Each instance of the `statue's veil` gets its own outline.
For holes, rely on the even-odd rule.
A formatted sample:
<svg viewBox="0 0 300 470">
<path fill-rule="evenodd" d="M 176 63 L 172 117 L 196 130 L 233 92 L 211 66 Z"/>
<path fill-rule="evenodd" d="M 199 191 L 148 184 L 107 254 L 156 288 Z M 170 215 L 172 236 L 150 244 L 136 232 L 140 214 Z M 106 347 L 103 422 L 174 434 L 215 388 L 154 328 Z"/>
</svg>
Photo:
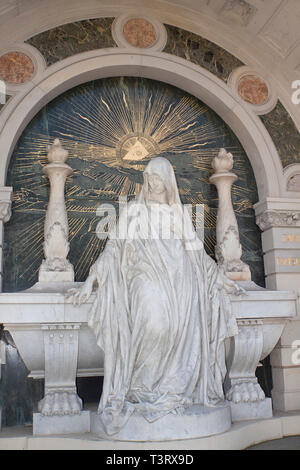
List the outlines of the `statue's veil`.
<svg viewBox="0 0 300 470">
<path fill-rule="evenodd" d="M 148 199 L 149 194 L 149 190 L 148 179 L 149 175 L 156 174 L 161 178 L 164 183 L 167 190 L 168 196 L 168 201 L 169 205 L 175 204 L 179 204 L 181 207 L 181 203 L 176 180 L 174 170 L 171 164 L 166 158 L 162 157 L 155 157 L 150 160 L 143 173 L 144 177 L 144 183 L 141 191 L 137 197 L 136 202 L 141 203 Z"/>
<path fill-rule="evenodd" d="M 183 237 L 188 244 L 186 247 L 190 250 L 198 250 L 203 248 L 203 242 L 198 238 L 190 216 L 187 210 L 181 202 L 174 170 L 170 162 L 166 158 L 158 156 L 150 160 L 144 171 L 144 183 L 140 192 L 134 201 L 138 204 L 145 204 L 149 198 L 149 190 L 148 177 L 152 174 L 157 174 L 162 180 L 167 190 L 167 194 L 168 204 L 173 207 L 179 214 L 182 221 L 182 233 Z"/>
</svg>

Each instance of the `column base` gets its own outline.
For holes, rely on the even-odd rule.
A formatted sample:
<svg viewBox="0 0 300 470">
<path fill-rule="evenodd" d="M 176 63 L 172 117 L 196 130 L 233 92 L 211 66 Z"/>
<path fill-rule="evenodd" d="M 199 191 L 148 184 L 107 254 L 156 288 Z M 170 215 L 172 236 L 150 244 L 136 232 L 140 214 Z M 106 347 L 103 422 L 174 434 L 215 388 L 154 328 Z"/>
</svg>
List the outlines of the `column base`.
<svg viewBox="0 0 300 470">
<path fill-rule="evenodd" d="M 235 271 L 227 271 L 226 274 L 226 276 L 230 279 L 234 281 L 251 281 L 251 272 L 245 271 L 233 272 Z"/>
<path fill-rule="evenodd" d="M 298 391 L 278 391 L 273 389 L 272 392 L 272 400 L 274 409 L 280 411 L 299 411 L 300 407 L 300 390 Z"/>
<path fill-rule="evenodd" d="M 244 402 L 240 403 L 228 402 L 230 404 L 231 412 L 232 422 L 259 419 L 264 419 L 271 418 L 273 414 L 272 411 L 272 402 L 271 398 L 264 398 L 266 399 L 254 402 Z"/>
<path fill-rule="evenodd" d="M 74 271 L 44 271 L 40 270 L 39 273 L 39 282 L 74 282 Z"/>
<path fill-rule="evenodd" d="M 64 434 L 68 434 L 83 433 L 90 432 L 90 411 L 83 411 L 79 414 L 72 415 L 50 416 L 45 416 L 40 413 L 33 413 L 33 435 L 47 435 Z"/>
</svg>

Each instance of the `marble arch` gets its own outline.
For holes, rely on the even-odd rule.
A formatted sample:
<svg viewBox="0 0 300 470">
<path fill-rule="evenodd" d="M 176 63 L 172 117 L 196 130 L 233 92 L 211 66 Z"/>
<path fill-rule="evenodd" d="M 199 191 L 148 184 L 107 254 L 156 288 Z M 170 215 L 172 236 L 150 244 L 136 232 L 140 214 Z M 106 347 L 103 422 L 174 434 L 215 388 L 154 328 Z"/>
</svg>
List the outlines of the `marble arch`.
<svg viewBox="0 0 300 470">
<path fill-rule="evenodd" d="M 243 146 L 252 165 L 256 179 L 260 201 L 268 197 L 274 198 L 279 197 L 283 194 L 282 179 L 282 167 L 275 147 L 269 135 L 258 117 L 244 105 L 242 101 L 234 95 L 230 88 L 208 71 L 183 59 L 165 53 L 148 51 L 138 52 L 119 48 L 92 51 L 73 56 L 53 65 L 45 70 L 41 70 L 27 86 L 8 104 L 3 112 L 5 122 L 0 137 L 0 146 L 3 156 L 0 162 L 0 185 L 5 186 L 6 174 L 12 152 L 16 143 L 22 132 L 33 117 L 44 105 L 65 91 L 75 86 L 94 79 L 116 76 L 139 76 L 165 82 L 178 87 L 199 98 L 216 112 L 233 130 Z"/>
</svg>

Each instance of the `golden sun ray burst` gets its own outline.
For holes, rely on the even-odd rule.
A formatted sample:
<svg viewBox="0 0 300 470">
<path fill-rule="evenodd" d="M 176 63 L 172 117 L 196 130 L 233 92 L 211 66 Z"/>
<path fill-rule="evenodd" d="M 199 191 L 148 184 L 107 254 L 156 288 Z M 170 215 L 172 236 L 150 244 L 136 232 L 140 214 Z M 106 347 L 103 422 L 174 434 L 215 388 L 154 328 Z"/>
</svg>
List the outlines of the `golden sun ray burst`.
<svg viewBox="0 0 300 470">
<path fill-rule="evenodd" d="M 14 265 L 18 262 L 6 284 L 8 290 L 18 290 L 33 284 L 37 277 L 37 272 L 42 259 L 43 223 L 49 195 L 49 183 L 42 171 L 45 164 L 48 147 L 56 137 L 69 152 L 69 164 L 75 172 L 66 182 L 66 200 L 70 229 L 70 260 L 74 265 L 77 280 L 84 280 L 89 268 L 106 244 L 96 237 L 96 228 L 100 218 L 95 214 L 100 203 L 117 205 L 119 196 L 127 196 L 130 200 L 139 193 L 143 180 L 142 172 L 150 159 L 157 155 L 163 155 L 170 160 L 174 168 L 183 204 L 204 204 L 205 245 L 209 254 L 214 253 L 217 198 L 215 188 L 207 182 L 211 172 L 211 161 L 221 147 L 225 147 L 235 156 L 235 171 L 240 178 L 233 188 L 233 198 L 238 216 L 250 219 L 253 204 L 256 200 L 256 187 L 251 167 L 239 142 L 222 120 L 202 102 L 180 90 L 160 82 L 139 78 L 120 77 L 90 82 L 70 90 L 54 100 L 38 113 L 23 133 L 14 152 L 8 174 L 8 183 L 14 187 L 13 217 L 6 228 L 11 247 L 5 251 L 5 264 Z M 251 234 L 243 239 L 246 250 L 254 245 L 259 249 L 260 239 L 252 226 Z"/>
</svg>

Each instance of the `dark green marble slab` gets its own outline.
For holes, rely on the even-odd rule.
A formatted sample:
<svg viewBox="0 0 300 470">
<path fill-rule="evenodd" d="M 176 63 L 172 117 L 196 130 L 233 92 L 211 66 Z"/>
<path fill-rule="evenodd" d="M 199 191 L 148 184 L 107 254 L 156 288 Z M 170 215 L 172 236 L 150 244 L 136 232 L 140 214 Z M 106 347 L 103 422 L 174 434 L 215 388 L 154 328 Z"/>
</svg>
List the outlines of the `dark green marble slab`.
<svg viewBox="0 0 300 470">
<path fill-rule="evenodd" d="M 178 56 L 201 66 L 223 80 L 226 81 L 233 70 L 238 67 L 244 65 L 240 60 L 218 45 L 191 32 L 169 25 L 165 25 L 168 35 L 168 40 L 164 52 L 165 52 Z"/>
<path fill-rule="evenodd" d="M 114 18 L 97 18 L 70 23 L 57 27 L 41 33 L 27 40 L 26 43 L 36 47 L 45 59 L 48 66 L 58 61 L 79 53 L 102 48 L 117 47 L 112 37 L 111 26 Z"/>
<path fill-rule="evenodd" d="M 260 116 L 260 117 L 271 137 L 276 147 L 284 169 L 288 165 L 300 162 L 300 134 L 294 122 L 288 112 L 279 100 L 276 106 L 270 113 Z"/>
</svg>

